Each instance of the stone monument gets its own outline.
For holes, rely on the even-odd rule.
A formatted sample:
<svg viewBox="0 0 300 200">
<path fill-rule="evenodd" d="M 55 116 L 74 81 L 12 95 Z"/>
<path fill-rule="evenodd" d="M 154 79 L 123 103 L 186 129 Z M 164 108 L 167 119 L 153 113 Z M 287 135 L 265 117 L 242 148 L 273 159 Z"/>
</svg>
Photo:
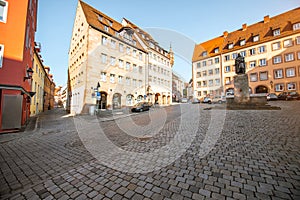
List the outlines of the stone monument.
<svg viewBox="0 0 300 200">
<path fill-rule="evenodd" d="M 249 103 L 250 99 L 249 88 L 248 76 L 249 75 L 245 74 L 246 68 L 244 58 L 239 53 L 237 57 L 235 60 L 235 71 L 237 75 L 235 76 L 234 77 L 234 102 L 239 104 L 248 103 Z"/>
</svg>

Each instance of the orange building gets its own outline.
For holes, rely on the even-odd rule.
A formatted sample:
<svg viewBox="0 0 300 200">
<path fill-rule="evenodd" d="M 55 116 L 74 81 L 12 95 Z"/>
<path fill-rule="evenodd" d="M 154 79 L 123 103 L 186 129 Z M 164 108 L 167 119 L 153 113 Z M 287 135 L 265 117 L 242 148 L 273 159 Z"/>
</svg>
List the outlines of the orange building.
<svg viewBox="0 0 300 200">
<path fill-rule="evenodd" d="M 31 91 L 31 78 L 33 70 L 32 69 L 34 54 L 34 41 L 37 23 L 37 8 L 38 0 L 0 0 L 0 79 L 0 132 L 18 129 L 25 125 L 30 114 L 30 102 L 31 98 L 34 94 Z"/>
<path fill-rule="evenodd" d="M 235 75 L 235 59 L 239 53 L 245 58 L 246 66 L 246 72 L 249 77 L 249 91 L 254 94 L 261 93 L 275 93 L 295 91 L 300 93 L 300 7 L 273 17 L 265 16 L 262 21 L 250 25 L 244 24 L 237 31 L 229 32 L 225 31 L 221 36 L 197 45 L 194 50 L 193 61 L 193 76 L 195 93 L 199 98 L 208 95 L 217 95 L 233 92 L 233 78 Z"/>
</svg>

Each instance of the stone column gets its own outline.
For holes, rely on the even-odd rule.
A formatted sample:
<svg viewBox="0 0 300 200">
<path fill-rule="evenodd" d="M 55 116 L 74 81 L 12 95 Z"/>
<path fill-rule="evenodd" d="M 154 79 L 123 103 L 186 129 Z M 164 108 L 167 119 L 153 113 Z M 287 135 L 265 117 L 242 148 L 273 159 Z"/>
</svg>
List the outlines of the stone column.
<svg viewBox="0 0 300 200">
<path fill-rule="evenodd" d="M 242 74 L 234 76 L 234 102 L 238 104 L 246 104 L 250 102 L 249 88 L 248 75 L 246 74 Z"/>
</svg>

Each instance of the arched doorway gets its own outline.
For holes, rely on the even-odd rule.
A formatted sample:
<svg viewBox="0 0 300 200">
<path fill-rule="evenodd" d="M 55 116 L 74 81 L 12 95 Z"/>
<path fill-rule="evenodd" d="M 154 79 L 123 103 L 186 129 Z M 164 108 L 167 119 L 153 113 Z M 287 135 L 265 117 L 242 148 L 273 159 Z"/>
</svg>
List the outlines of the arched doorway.
<svg viewBox="0 0 300 200">
<path fill-rule="evenodd" d="M 166 95 L 163 95 L 162 98 L 162 103 L 163 105 L 166 104 Z"/>
<path fill-rule="evenodd" d="M 169 96 L 167 96 L 167 104 L 171 104 L 171 97 Z"/>
<path fill-rule="evenodd" d="M 158 93 L 156 93 L 155 96 L 155 104 L 159 104 L 160 102 L 161 95 Z"/>
<path fill-rule="evenodd" d="M 119 93 L 115 93 L 113 96 L 112 102 L 113 108 L 114 109 L 120 109 L 121 107 L 121 96 L 123 96 Z"/>
<path fill-rule="evenodd" d="M 268 93 L 268 88 L 266 86 L 260 85 L 256 87 L 255 92 L 256 94 L 261 93 Z"/>
<path fill-rule="evenodd" d="M 96 105 L 97 105 L 97 109 L 106 109 L 107 105 L 107 93 L 103 91 L 100 92 L 101 99 L 99 100 L 97 100 Z"/>
<path fill-rule="evenodd" d="M 126 105 L 128 106 L 132 106 L 134 103 L 134 96 L 132 94 L 128 94 L 126 97 Z"/>
</svg>

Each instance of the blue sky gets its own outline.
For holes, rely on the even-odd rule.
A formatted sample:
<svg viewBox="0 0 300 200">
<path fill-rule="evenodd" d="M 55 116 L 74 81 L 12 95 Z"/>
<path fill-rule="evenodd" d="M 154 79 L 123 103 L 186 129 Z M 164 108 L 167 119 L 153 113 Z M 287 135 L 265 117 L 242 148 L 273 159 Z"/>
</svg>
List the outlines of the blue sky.
<svg viewBox="0 0 300 200">
<path fill-rule="evenodd" d="M 141 0 L 83 0 L 87 3 L 121 23 L 123 17 L 128 19 L 145 30 L 149 31 L 153 36 L 164 48 L 168 49 L 171 42 L 175 53 L 175 61 L 174 70 L 179 74 L 187 81 L 191 78 L 191 63 L 189 58 L 193 50 L 193 44 L 200 43 L 218 36 L 226 30 L 230 32 L 239 29 L 245 22 L 249 25 L 262 20 L 265 15 L 274 16 L 300 6 L 299 0 L 216 0 L 212 1 L 204 0 L 153 0 L 149 1 Z M 46 66 L 50 66 L 56 85 L 65 85 L 67 81 L 68 53 L 74 19 L 78 0 L 39 0 L 38 11 L 38 26 L 36 34 L 36 41 L 42 43 L 42 50 L 41 54 Z"/>
</svg>

